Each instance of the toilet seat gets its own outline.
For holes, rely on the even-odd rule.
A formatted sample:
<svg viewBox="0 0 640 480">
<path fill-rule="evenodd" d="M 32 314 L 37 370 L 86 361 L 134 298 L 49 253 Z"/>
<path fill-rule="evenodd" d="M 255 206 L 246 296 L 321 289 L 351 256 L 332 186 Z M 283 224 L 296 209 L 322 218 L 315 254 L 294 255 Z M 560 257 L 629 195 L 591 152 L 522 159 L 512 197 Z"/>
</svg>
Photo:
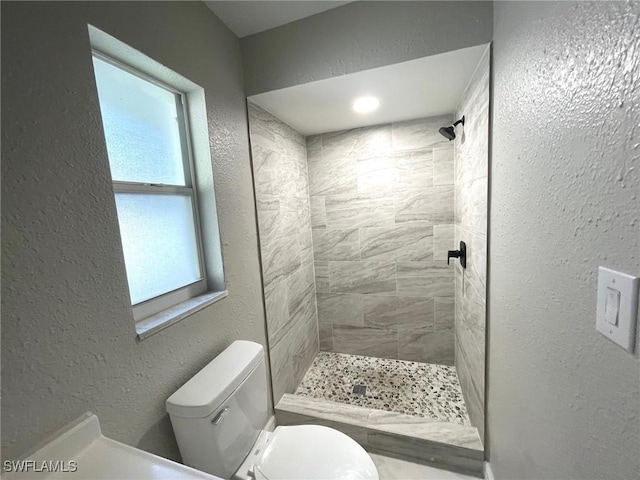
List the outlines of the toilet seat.
<svg viewBox="0 0 640 480">
<path fill-rule="evenodd" d="M 254 473 L 256 480 L 378 480 L 378 474 L 372 459 L 360 445 L 348 436 L 331 428 L 314 425 L 276 427 L 267 447 L 254 464 Z"/>
</svg>

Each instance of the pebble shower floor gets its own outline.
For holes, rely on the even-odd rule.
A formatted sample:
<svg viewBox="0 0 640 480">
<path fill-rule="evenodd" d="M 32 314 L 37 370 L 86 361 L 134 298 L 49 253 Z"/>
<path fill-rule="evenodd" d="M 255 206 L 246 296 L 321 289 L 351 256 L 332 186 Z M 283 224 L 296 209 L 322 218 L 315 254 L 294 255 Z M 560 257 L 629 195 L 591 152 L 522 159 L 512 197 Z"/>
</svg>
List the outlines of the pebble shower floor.
<svg viewBox="0 0 640 480">
<path fill-rule="evenodd" d="M 438 421 L 470 425 L 468 414 L 455 368 L 451 366 L 324 352 L 320 351 L 294 394 L 301 396 L 322 399 L 340 403 L 428 418 Z M 361 385 L 367 388 L 363 393 L 353 393 L 362 391 Z"/>
</svg>

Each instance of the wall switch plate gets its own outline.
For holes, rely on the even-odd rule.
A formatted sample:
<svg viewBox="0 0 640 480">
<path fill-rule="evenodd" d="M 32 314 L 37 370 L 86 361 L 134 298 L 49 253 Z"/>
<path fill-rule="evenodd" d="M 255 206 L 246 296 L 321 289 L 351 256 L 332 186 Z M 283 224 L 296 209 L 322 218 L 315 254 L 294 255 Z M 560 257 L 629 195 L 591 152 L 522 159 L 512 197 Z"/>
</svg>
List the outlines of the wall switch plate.
<svg viewBox="0 0 640 480">
<path fill-rule="evenodd" d="M 631 353 L 635 352 L 636 327 L 638 311 L 638 293 L 640 282 L 639 278 L 599 266 L 597 300 L 597 314 L 596 329 L 605 336 Z"/>
</svg>

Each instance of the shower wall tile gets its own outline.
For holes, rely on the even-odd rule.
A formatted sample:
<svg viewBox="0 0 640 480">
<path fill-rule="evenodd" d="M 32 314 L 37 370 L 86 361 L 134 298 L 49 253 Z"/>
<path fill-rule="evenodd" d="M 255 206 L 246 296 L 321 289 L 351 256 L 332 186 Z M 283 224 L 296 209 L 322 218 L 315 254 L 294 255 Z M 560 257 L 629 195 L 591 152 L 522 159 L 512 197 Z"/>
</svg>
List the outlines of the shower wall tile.
<svg viewBox="0 0 640 480">
<path fill-rule="evenodd" d="M 287 331 L 286 328 L 289 324 L 291 320 L 288 310 L 288 291 L 286 282 L 282 279 L 279 281 L 273 282 L 264 290 L 266 315 L 271 321 L 268 331 L 268 339 L 270 344 L 275 344 L 279 342 Z"/>
<path fill-rule="evenodd" d="M 365 194 L 369 193 L 376 194 L 384 193 L 392 195 L 397 174 L 396 163 L 394 158 L 389 156 L 382 157 L 377 156 L 357 160 L 357 192 Z"/>
<path fill-rule="evenodd" d="M 355 261 L 360 260 L 360 235 L 358 229 L 312 229 L 313 237 L 314 257 L 316 261 Z"/>
<path fill-rule="evenodd" d="M 329 352 L 333 352 L 333 324 L 329 323 L 319 323 L 318 327 L 319 339 L 319 347 L 320 351 Z"/>
<path fill-rule="evenodd" d="M 433 227 L 424 225 L 406 226 L 390 228 L 366 228 L 360 229 L 360 244 L 362 260 L 379 261 L 415 261 L 430 262 L 433 258 Z"/>
<path fill-rule="evenodd" d="M 312 228 L 326 227 L 326 219 L 325 200 L 325 196 L 311 196 L 310 199 L 310 206 L 311 224 Z"/>
<path fill-rule="evenodd" d="M 324 159 L 342 158 L 346 157 L 359 158 L 364 158 L 378 156 L 383 156 L 391 150 L 391 124 L 368 127 L 322 134 L 322 151 Z"/>
<path fill-rule="evenodd" d="M 316 289 L 316 293 L 330 293 L 329 274 L 329 269 L 328 262 L 317 262 L 317 260 L 314 264 L 315 273 Z"/>
<path fill-rule="evenodd" d="M 384 196 L 361 194 L 343 194 L 339 195 L 326 195 L 325 201 L 327 228 L 335 229 L 338 228 L 353 228 L 394 226 L 394 204 L 392 196 Z"/>
<path fill-rule="evenodd" d="M 320 324 L 362 325 L 364 325 L 363 300 L 363 295 L 355 294 L 333 294 L 318 294 L 317 302 L 318 306 L 318 318 Z"/>
<path fill-rule="evenodd" d="M 359 293 L 363 294 L 380 293 L 395 293 L 396 289 L 396 268 L 394 263 L 385 263 L 365 261 L 359 262 L 352 261 L 350 262 L 329 262 L 329 274 L 330 288 L 331 292 L 342 293 Z"/>
<path fill-rule="evenodd" d="M 455 165 L 455 237 L 456 245 L 461 239 L 467 243 L 467 269 L 462 269 L 456 261 L 455 278 L 455 337 L 456 341 L 455 356 L 456 367 L 472 423 L 483 437 L 484 423 L 485 330 L 486 316 L 486 277 L 488 170 L 489 102 L 489 51 L 487 50 L 463 96 L 456 117 L 465 115 L 466 121 L 461 134 L 455 141 L 454 161 Z"/>
<path fill-rule="evenodd" d="M 393 123 L 392 126 L 392 145 L 394 150 L 399 150 L 416 149 L 439 146 L 449 142 L 438 131 L 440 127 L 448 125 L 452 123 L 452 115 L 445 115 L 443 116 L 426 118 Z"/>
<path fill-rule="evenodd" d="M 454 271 L 450 268 L 433 266 L 419 272 L 412 270 L 412 275 L 404 275 L 406 265 L 402 265 L 397 277 L 398 295 L 411 295 L 426 296 L 431 298 L 440 297 L 454 297 Z"/>
<path fill-rule="evenodd" d="M 447 261 L 447 255 L 448 251 L 457 249 L 455 240 L 454 225 L 452 224 L 446 224 L 442 225 L 433 225 L 433 250 L 434 260 L 445 262 Z"/>
<path fill-rule="evenodd" d="M 355 193 L 357 189 L 356 160 L 348 157 L 328 157 L 323 154 L 317 155 L 308 155 L 309 191 L 311 196 L 333 194 Z"/>
<path fill-rule="evenodd" d="M 446 267 L 446 250 L 453 248 L 454 232 L 454 168 L 453 145 L 439 135 L 438 128 L 451 123 L 453 114 L 306 137 L 310 193 L 310 223 L 313 227 L 313 239 L 316 290 L 321 346 L 324 350 L 421 361 L 448 362 L 454 355 L 453 344 L 445 352 L 444 342 L 425 333 L 436 333 L 436 299 L 440 299 L 439 330 L 451 330 L 451 303 L 454 294 L 453 267 Z M 406 340 L 402 351 L 397 341 L 400 337 Z"/>
<path fill-rule="evenodd" d="M 418 329 L 399 332 L 398 343 L 399 355 L 408 360 L 449 365 L 453 365 L 455 360 L 454 349 L 454 330 L 437 331 L 433 331 L 427 328 Z"/>
<path fill-rule="evenodd" d="M 396 223 L 419 221 L 430 222 L 431 224 L 442 223 L 453 223 L 454 219 L 454 190 L 453 186 L 435 186 L 401 192 L 396 195 L 395 200 L 395 219 Z"/>
<path fill-rule="evenodd" d="M 443 147 L 433 149 L 433 163 L 434 167 L 433 180 L 434 185 L 454 185 L 454 151 L 449 147 Z"/>
<path fill-rule="evenodd" d="M 394 359 L 398 357 L 398 331 L 383 328 L 361 327 L 333 324 L 333 343 L 334 351 L 340 353 L 349 353 L 357 355 L 373 356 Z"/>
<path fill-rule="evenodd" d="M 372 327 L 391 328 L 400 330 L 404 329 L 427 328 L 434 329 L 434 300 L 429 298 L 419 297 L 401 297 L 395 296 L 383 297 L 368 295 L 364 297 L 364 324 Z"/>
<path fill-rule="evenodd" d="M 439 297 L 435 299 L 435 327 L 436 331 L 454 329 L 455 325 L 455 298 L 449 297 Z"/>
<path fill-rule="evenodd" d="M 420 189 L 425 187 L 429 187 L 433 185 L 434 170 L 433 163 L 433 153 L 432 149 L 425 149 L 415 151 L 395 153 L 393 155 L 396 169 L 395 176 L 395 193 L 401 193 L 410 190 Z"/>
<path fill-rule="evenodd" d="M 316 297 L 316 276 L 314 272 L 313 249 L 307 168 L 306 144 L 303 136 L 259 107 L 249 103 L 249 118 L 254 179 L 264 290 L 267 329 L 270 355 L 272 381 L 276 403 L 284 393 L 294 391 L 319 349 Z"/>
<path fill-rule="evenodd" d="M 289 236 L 287 237 L 277 238 L 272 241 L 266 242 L 261 245 L 263 274 L 265 286 L 268 286 L 271 282 L 294 274 L 301 264 L 300 240 L 298 236 Z"/>
</svg>

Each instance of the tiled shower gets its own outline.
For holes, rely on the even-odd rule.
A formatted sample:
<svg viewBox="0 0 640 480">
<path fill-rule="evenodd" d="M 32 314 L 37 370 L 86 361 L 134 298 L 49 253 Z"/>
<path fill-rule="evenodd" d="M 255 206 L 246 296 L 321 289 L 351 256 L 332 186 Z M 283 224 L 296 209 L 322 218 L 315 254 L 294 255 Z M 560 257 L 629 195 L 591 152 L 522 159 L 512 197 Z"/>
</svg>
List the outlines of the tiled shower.
<svg viewBox="0 0 640 480">
<path fill-rule="evenodd" d="M 472 424 L 482 432 L 484 384 L 484 323 L 488 134 L 488 87 L 489 59 L 487 51 L 463 96 L 458 112 L 315 135 L 305 137 L 255 103 L 249 102 L 249 120 L 272 380 L 275 404 L 287 393 L 427 417 L 431 420 Z M 456 261 L 447 265 L 447 250 L 455 250 L 460 239 L 469 243 L 469 266 L 464 271 Z M 468 120 L 455 142 L 450 142 L 437 131 L 464 114 Z"/>
</svg>

